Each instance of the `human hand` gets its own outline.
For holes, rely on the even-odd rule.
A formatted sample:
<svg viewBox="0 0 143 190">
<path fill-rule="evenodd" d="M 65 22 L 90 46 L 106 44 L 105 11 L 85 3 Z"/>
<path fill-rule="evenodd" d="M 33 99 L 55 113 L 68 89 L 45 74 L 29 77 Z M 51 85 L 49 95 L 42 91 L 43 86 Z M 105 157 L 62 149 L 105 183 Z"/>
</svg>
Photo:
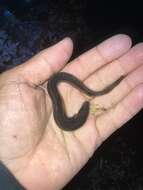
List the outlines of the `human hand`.
<svg viewBox="0 0 143 190">
<path fill-rule="evenodd" d="M 82 168 L 98 147 L 105 140 L 116 130 L 135 115 L 143 107 L 143 88 L 142 84 L 143 80 L 143 68 L 142 64 L 143 60 L 143 43 L 139 44 L 131 48 L 131 39 L 125 35 L 117 35 L 100 44 L 96 47 L 88 51 L 65 66 L 72 52 L 72 43 L 70 39 L 66 39 L 55 45 L 43 51 L 25 63 L 0 75 L 0 113 L 1 117 L 0 124 L 0 158 L 3 162 L 12 172 L 24 187 L 29 190 L 53 190 L 60 189 L 68 183 L 75 174 Z M 52 112 L 52 105 L 46 87 L 47 80 L 51 75 L 60 70 L 64 71 L 74 75 L 86 84 L 90 88 L 96 90 L 100 90 L 117 79 L 122 75 L 126 75 L 125 79 L 110 93 L 100 97 L 96 97 L 90 101 L 91 105 L 98 105 L 107 109 L 100 113 L 90 114 L 85 124 L 78 130 L 70 132 L 62 131 L 55 123 Z M 82 103 L 86 98 L 77 90 L 67 84 L 63 83 L 59 85 L 59 89 L 63 97 L 69 115 L 75 114 L 79 109 Z"/>
</svg>

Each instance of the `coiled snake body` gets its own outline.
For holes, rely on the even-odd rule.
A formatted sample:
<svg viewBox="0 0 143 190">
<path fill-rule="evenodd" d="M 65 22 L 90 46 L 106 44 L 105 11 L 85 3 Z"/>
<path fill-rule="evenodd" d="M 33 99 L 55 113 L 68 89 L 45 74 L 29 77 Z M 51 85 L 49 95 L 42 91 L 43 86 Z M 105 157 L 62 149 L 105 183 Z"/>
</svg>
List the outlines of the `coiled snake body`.
<svg viewBox="0 0 143 190">
<path fill-rule="evenodd" d="M 100 96 L 105 94 L 111 91 L 114 87 L 118 85 L 124 77 L 122 76 L 117 80 L 108 86 L 104 89 L 100 91 L 94 91 L 90 89 L 82 83 L 79 79 L 72 75 L 65 72 L 59 72 L 50 77 L 48 81 L 47 88 L 49 95 L 52 101 L 53 108 L 53 112 L 54 118 L 56 123 L 62 130 L 69 131 L 75 130 L 79 128 L 84 124 L 87 119 L 89 112 L 89 102 L 87 101 L 85 101 L 79 110 L 79 112 L 71 117 L 68 117 L 65 112 L 62 98 L 58 90 L 57 85 L 61 82 L 66 82 L 77 88 L 84 93 L 89 96 Z"/>
</svg>

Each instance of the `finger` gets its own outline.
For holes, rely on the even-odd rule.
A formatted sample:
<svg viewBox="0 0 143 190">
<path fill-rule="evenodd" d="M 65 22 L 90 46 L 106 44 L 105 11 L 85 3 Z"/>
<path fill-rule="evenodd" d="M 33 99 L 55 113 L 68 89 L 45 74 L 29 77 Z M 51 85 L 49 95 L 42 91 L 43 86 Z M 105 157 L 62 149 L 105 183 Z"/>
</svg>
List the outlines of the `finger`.
<svg viewBox="0 0 143 190">
<path fill-rule="evenodd" d="M 22 77 L 27 81 L 30 83 L 37 85 L 43 83 L 55 72 L 56 72 L 62 68 L 66 64 L 70 57 L 72 53 L 73 46 L 72 42 L 70 38 L 65 38 L 65 39 L 61 41 L 55 45 L 42 51 L 38 54 L 32 58 L 24 64 L 20 65 L 17 69 L 17 71 L 20 75 Z"/>
<path fill-rule="evenodd" d="M 141 44 L 138 44 L 129 50 L 128 52 L 118 59 L 117 59 L 99 70 L 88 79 L 86 81 L 87 84 L 92 85 L 92 88 L 103 88 L 109 84 L 116 80 L 122 75 L 126 75 L 134 70 L 143 64 L 143 43 L 139 43 Z"/>
<path fill-rule="evenodd" d="M 113 108 L 103 115 L 97 118 L 96 123 L 96 127 L 98 132 L 99 132 L 101 140 L 103 141 L 107 138 L 115 131 L 128 121 L 142 109 L 143 105 L 143 85 L 141 84 L 134 89 L 118 104 Z"/>
<path fill-rule="evenodd" d="M 131 39 L 126 35 L 121 34 L 112 37 L 106 40 L 97 46 L 83 54 L 74 60 L 64 68 L 64 71 L 71 73 L 78 77 L 79 79 L 83 80 L 92 73 L 104 65 L 116 59 L 125 53 L 130 49 L 131 45 Z"/>
<path fill-rule="evenodd" d="M 119 60 L 119 64 L 125 74 L 126 74 L 132 71 L 143 64 L 143 43 L 140 43 L 136 45 L 129 51 L 124 55 L 117 60 L 117 63 Z"/>
<path fill-rule="evenodd" d="M 143 44 L 138 44 L 130 50 L 127 54 L 120 58 L 118 59 L 121 61 L 115 61 L 111 63 L 106 67 L 105 67 L 98 71 L 85 81 L 86 85 L 95 90 L 100 90 L 104 88 L 106 86 L 110 84 L 122 75 L 128 75 L 120 84 L 107 95 L 100 97 L 95 98 L 95 101 L 99 103 L 99 105 L 101 105 L 107 108 L 121 100 L 124 97 L 136 86 L 142 83 L 143 83 L 143 56 L 142 52 L 143 50 Z M 121 66 L 122 62 L 125 68 L 126 66 L 126 70 Z M 125 60 L 129 60 L 126 63 Z"/>
</svg>

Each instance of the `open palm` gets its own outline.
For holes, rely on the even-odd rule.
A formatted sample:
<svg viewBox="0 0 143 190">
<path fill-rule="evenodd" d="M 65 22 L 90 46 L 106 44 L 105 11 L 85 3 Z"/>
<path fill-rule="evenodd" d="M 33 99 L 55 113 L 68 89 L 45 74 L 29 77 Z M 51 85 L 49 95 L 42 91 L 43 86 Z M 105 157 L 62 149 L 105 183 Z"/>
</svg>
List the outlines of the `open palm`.
<svg viewBox="0 0 143 190">
<path fill-rule="evenodd" d="M 22 184 L 29 190 L 50 190 L 61 189 L 84 165 L 106 138 L 131 118 L 142 108 L 143 92 L 143 86 L 141 85 L 143 81 L 143 68 L 142 64 L 143 60 L 143 45 L 139 44 L 131 48 L 131 41 L 129 37 L 125 35 L 116 35 L 80 56 L 65 66 L 72 52 L 72 44 L 71 40 L 67 38 L 54 46 L 43 51 L 25 63 L 15 68 L 4 73 L 0 77 L 0 112 L 1 116 L 0 125 L 0 158 Z M 62 131 L 56 124 L 53 117 L 52 106 L 46 87 L 46 84 L 50 76 L 61 69 L 66 72 L 71 73 L 81 80 L 90 88 L 96 90 L 100 90 L 116 80 L 122 75 L 126 75 L 125 79 L 116 87 L 110 93 L 100 97 L 96 97 L 90 101 L 92 106 L 100 109 L 91 114 L 90 114 L 87 121 L 80 129 L 70 132 Z M 63 83 L 59 85 L 59 89 L 63 97 L 68 115 L 75 114 L 79 109 L 81 104 L 88 98 L 68 84 Z M 105 108 L 104 112 L 99 108 Z"/>
</svg>

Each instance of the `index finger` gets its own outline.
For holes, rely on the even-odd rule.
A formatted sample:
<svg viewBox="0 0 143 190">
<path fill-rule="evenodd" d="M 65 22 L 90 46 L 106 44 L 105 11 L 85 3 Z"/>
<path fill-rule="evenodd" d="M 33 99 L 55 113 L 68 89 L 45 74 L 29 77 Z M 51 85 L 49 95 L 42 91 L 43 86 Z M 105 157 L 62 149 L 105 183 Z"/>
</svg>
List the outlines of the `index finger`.
<svg viewBox="0 0 143 190">
<path fill-rule="evenodd" d="M 118 58 L 122 55 L 126 53 L 131 47 L 132 42 L 129 36 L 122 34 L 118 34 L 106 40 L 90 50 L 84 53 L 77 58 L 75 59 L 67 65 L 64 69 L 64 71 L 72 74 L 79 78 L 80 80 L 84 80 L 91 74 L 101 67 L 110 62 Z"/>
</svg>

